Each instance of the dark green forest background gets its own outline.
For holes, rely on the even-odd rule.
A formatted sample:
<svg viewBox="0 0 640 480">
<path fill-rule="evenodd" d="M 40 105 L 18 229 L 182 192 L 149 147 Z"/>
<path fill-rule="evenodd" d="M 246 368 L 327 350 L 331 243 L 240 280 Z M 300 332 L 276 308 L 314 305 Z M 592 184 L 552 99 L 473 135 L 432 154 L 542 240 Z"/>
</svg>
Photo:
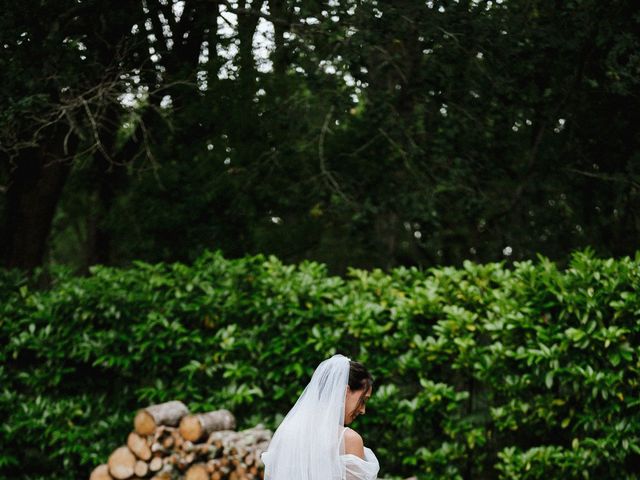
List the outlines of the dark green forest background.
<svg viewBox="0 0 640 480">
<path fill-rule="evenodd" d="M 367 364 L 377 381 L 370 414 L 357 421 L 381 460 L 381 478 L 512 480 L 583 479 L 636 479 L 640 453 L 639 386 L 640 324 L 640 5 L 636 0 L 546 0 L 325 0 L 24 0 L 18 3 L 0 0 L 0 417 L 0 478 L 82 478 L 108 455 L 131 427 L 131 415 L 142 405 L 181 397 L 194 410 L 230 407 L 243 428 L 261 422 L 274 429 L 320 360 L 340 350 Z"/>
<path fill-rule="evenodd" d="M 637 2 L 584 0 L 438 1 L 149 0 L 118 2 L 99 0 L 4 1 L 0 21 L 0 240 L 3 266 L 29 269 L 64 264 L 84 273 L 91 264 L 128 265 L 133 261 L 193 261 L 205 249 L 220 249 L 230 259 L 256 253 L 273 253 L 287 263 L 310 259 L 327 263 L 330 273 L 344 273 L 348 267 L 461 265 L 465 258 L 478 262 L 534 258 L 537 252 L 562 263 L 573 249 L 591 246 L 598 254 L 620 256 L 634 253 L 640 228 L 640 173 L 639 124 L 640 15 Z"/>
</svg>

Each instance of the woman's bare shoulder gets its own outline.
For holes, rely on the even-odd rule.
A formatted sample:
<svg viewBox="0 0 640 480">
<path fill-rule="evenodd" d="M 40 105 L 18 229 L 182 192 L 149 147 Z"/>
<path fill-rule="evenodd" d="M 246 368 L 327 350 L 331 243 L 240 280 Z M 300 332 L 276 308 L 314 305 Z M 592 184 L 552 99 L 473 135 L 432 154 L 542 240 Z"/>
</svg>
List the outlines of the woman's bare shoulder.
<svg viewBox="0 0 640 480">
<path fill-rule="evenodd" d="M 345 450 L 345 454 L 352 454 L 357 456 L 363 459 L 365 458 L 364 451 L 364 443 L 362 437 L 354 430 L 348 427 L 347 427 L 344 433 Z"/>
</svg>

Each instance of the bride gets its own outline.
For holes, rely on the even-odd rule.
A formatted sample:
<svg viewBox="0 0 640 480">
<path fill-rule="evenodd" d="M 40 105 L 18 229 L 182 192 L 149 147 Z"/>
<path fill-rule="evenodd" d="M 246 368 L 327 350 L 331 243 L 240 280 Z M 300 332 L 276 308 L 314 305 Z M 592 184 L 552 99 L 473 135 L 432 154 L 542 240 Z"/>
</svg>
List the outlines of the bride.
<svg viewBox="0 0 640 480">
<path fill-rule="evenodd" d="M 348 426 L 357 416 L 365 413 L 367 400 L 372 394 L 372 377 L 363 365 L 340 354 L 336 354 L 320 363 L 314 372 L 309 383 L 275 432 L 267 450 L 261 457 L 265 467 L 265 480 L 376 480 L 379 469 L 378 460 L 371 449 L 364 447 L 362 437 Z"/>
</svg>

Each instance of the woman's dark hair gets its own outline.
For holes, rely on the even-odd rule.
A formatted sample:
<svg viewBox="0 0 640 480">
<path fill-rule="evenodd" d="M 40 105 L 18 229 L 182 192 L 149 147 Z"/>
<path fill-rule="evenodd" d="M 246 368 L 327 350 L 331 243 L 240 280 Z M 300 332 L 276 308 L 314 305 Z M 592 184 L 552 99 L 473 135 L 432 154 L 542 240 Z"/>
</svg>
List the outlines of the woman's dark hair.
<svg viewBox="0 0 640 480">
<path fill-rule="evenodd" d="M 362 393 L 355 408 L 357 410 L 364 402 L 365 395 L 373 384 L 373 377 L 361 363 L 356 361 L 350 360 L 350 368 L 348 385 L 352 391 L 358 391 L 362 389 Z"/>
</svg>

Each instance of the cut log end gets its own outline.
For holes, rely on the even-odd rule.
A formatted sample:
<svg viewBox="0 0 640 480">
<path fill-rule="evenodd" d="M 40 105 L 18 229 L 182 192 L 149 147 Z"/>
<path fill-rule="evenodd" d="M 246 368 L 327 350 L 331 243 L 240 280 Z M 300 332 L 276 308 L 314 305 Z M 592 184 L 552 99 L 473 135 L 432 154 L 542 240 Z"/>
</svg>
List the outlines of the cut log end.
<svg viewBox="0 0 640 480">
<path fill-rule="evenodd" d="M 124 480 L 134 476 L 134 470 L 137 459 L 127 446 L 123 446 L 114 451 L 109 458 L 108 462 L 109 472 L 112 477 L 119 480 Z"/>
<path fill-rule="evenodd" d="M 157 426 L 166 425 L 174 427 L 178 425 L 183 416 L 190 414 L 185 404 L 180 401 L 171 401 L 160 404 L 153 405 L 139 411 L 134 418 L 134 430 L 141 436 L 153 434 Z"/>
<path fill-rule="evenodd" d="M 180 433 L 184 439 L 194 442 L 196 442 L 204 436 L 209 435 L 214 431 L 233 430 L 236 425 L 235 417 L 231 412 L 225 409 L 221 409 L 205 413 L 193 415 L 188 415 L 182 418 L 179 429 Z"/>
<path fill-rule="evenodd" d="M 149 464 L 144 461 L 140 460 L 138 460 L 135 465 L 134 470 L 135 475 L 138 477 L 145 477 L 149 472 Z"/>
<path fill-rule="evenodd" d="M 134 432 L 131 432 L 128 437 L 127 441 L 127 445 L 131 452 L 135 454 L 137 458 L 142 460 L 147 461 L 151 458 L 152 453 L 147 441 L 145 437 L 141 436 Z"/>
<path fill-rule="evenodd" d="M 149 435 L 153 434 L 156 428 L 156 424 L 154 419 L 152 415 L 145 410 L 140 410 L 136 415 L 134 419 L 134 429 L 137 434 L 142 436 Z"/>
<path fill-rule="evenodd" d="M 90 475 L 89 480 L 113 480 L 113 478 L 109 472 L 109 467 L 106 463 L 95 468 Z"/>
<path fill-rule="evenodd" d="M 203 435 L 204 431 L 200 421 L 197 415 L 189 415 L 184 417 L 181 421 L 179 429 L 181 434 L 184 439 L 194 442 L 201 438 Z"/>
<path fill-rule="evenodd" d="M 162 457 L 158 456 L 157 456 L 153 458 L 149 464 L 149 468 L 152 472 L 156 472 L 160 470 L 161 469 L 163 465 L 163 461 Z"/>
<path fill-rule="evenodd" d="M 209 480 L 210 476 L 205 465 L 203 464 L 195 464 L 190 467 L 187 471 L 185 475 L 185 480 Z"/>
</svg>

